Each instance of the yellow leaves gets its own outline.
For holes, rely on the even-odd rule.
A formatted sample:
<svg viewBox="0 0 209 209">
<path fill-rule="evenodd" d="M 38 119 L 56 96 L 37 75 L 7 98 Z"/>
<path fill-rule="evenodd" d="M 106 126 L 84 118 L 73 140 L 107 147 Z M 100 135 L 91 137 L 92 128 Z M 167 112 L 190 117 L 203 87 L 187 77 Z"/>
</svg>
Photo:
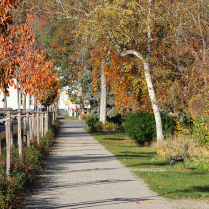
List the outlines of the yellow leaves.
<svg viewBox="0 0 209 209">
<path fill-rule="evenodd" d="M 189 132 L 190 132 L 188 128 L 186 128 L 186 126 L 181 124 L 179 120 L 175 118 L 174 119 L 176 123 L 176 135 L 179 136 L 183 136 L 189 134 Z"/>
<path fill-rule="evenodd" d="M 165 157 L 166 155 L 166 153 L 162 150 L 158 149 L 160 150 L 157 150 L 157 154 L 161 157 Z"/>
</svg>

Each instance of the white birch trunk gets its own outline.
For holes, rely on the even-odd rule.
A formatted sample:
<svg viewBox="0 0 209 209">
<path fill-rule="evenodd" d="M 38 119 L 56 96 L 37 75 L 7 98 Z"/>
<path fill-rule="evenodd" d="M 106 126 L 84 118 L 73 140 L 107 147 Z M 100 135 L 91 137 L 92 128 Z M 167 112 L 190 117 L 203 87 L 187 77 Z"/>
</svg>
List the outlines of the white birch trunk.
<svg viewBox="0 0 209 209">
<path fill-rule="evenodd" d="M 16 79 L 17 93 L 17 101 L 18 107 L 18 111 L 20 111 L 20 105 L 19 96 L 18 83 L 19 82 L 18 78 L 18 74 L 16 75 Z"/>
<path fill-rule="evenodd" d="M 106 112 L 107 96 L 107 92 L 106 81 L 106 77 L 104 73 L 104 64 L 105 60 L 103 60 L 101 64 L 101 88 L 100 103 L 100 117 L 99 121 L 100 121 L 105 124 L 106 118 Z"/>
<path fill-rule="evenodd" d="M 28 92 L 28 99 L 29 109 L 29 113 L 30 111 L 30 92 Z"/>
<path fill-rule="evenodd" d="M 162 144 L 162 143 L 164 139 L 162 125 L 161 117 L 158 104 L 155 93 L 151 78 L 150 71 L 149 63 L 144 61 L 143 64 L 144 64 L 144 68 L 145 76 L 147 84 L 148 90 L 152 105 L 155 118 L 156 125 L 157 141 L 158 145 Z"/>
<path fill-rule="evenodd" d="M 4 95 L 4 108 L 7 108 L 7 96 L 5 92 Z"/>
</svg>

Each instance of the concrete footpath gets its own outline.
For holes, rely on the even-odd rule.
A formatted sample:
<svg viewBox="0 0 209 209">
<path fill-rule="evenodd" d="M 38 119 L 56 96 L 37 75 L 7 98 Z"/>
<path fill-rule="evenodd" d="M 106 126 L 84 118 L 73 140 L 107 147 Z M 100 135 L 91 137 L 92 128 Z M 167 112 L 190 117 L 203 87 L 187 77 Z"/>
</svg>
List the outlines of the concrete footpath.
<svg viewBox="0 0 209 209">
<path fill-rule="evenodd" d="M 130 169 L 124 166 L 109 152 L 101 145 L 89 134 L 83 129 L 85 127 L 82 121 L 72 121 L 65 119 L 61 119 L 61 128 L 56 143 L 52 149 L 45 169 L 45 173 L 36 187 L 32 195 L 24 198 L 23 203 L 23 208 L 53 209 L 58 208 L 96 208 L 113 209 L 133 209 L 137 208 L 148 209 L 159 209 L 182 208 L 194 208 L 186 202 L 183 203 L 167 200 L 150 191 L 146 184 L 138 177 L 131 173 Z M 201 204 L 200 207 L 194 207 L 197 208 L 201 208 Z"/>
</svg>

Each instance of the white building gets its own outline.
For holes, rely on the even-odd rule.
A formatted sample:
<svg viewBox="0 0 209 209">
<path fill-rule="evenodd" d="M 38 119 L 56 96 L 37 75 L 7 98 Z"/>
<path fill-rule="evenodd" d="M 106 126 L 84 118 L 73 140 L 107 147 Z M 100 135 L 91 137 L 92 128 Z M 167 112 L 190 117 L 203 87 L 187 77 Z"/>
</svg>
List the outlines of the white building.
<svg viewBox="0 0 209 209">
<path fill-rule="evenodd" d="M 17 110 L 18 108 L 18 102 L 17 104 L 18 100 L 17 91 L 14 87 L 9 87 L 9 92 L 10 96 L 7 97 L 7 107 L 9 107 L 13 109 L 13 110 Z M 0 97 L 0 108 L 4 108 L 4 96 L 3 92 L 1 92 Z M 24 97 L 22 93 L 19 94 L 20 109 L 23 109 L 23 105 Z M 31 97 L 30 100 L 30 109 L 32 110 L 34 110 L 34 101 L 35 101 L 33 97 Z M 29 99 L 30 98 L 26 97 L 26 110 L 28 110 L 29 108 Z"/>
<path fill-rule="evenodd" d="M 77 113 L 76 110 L 78 107 L 79 106 L 71 102 L 69 97 L 67 94 L 67 88 L 63 88 L 61 95 L 58 101 L 58 103 L 59 111 L 61 115 L 65 112 L 70 116 L 74 116 L 75 113 L 77 117 Z M 18 101 L 17 90 L 13 87 L 9 87 L 9 92 L 10 96 L 8 97 L 7 98 L 7 107 L 11 108 L 14 110 L 18 110 Z M 20 93 L 19 96 L 20 109 L 23 110 L 24 97 L 22 93 Z M 33 96 L 31 97 L 30 98 L 30 110 L 35 110 L 35 100 Z M 0 94 L 0 108 L 4 108 L 4 95 L 2 91 Z M 27 95 L 26 100 L 26 110 L 29 110 L 29 99 Z M 39 104 L 37 105 L 38 109 L 40 107 Z"/>
<path fill-rule="evenodd" d="M 58 105 L 60 114 L 63 115 L 63 113 L 68 115 L 71 116 L 76 116 L 78 115 L 78 111 L 77 110 L 79 107 L 79 105 L 75 104 L 74 103 L 70 101 L 70 97 L 68 95 L 68 88 L 66 87 L 62 89 L 61 95 L 58 101 Z M 72 92 L 72 94 L 74 93 L 76 92 Z"/>
</svg>

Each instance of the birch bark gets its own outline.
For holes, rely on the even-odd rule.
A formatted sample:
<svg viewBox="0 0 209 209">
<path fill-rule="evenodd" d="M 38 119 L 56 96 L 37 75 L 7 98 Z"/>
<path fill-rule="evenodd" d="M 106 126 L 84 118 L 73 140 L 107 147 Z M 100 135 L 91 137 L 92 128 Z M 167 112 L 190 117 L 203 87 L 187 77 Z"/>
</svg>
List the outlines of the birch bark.
<svg viewBox="0 0 209 209">
<path fill-rule="evenodd" d="M 106 118 L 106 113 L 107 97 L 107 93 L 106 78 L 104 70 L 105 62 L 105 60 L 102 60 L 101 67 L 101 88 L 100 103 L 100 117 L 99 121 L 100 121 L 105 124 Z"/>
</svg>

